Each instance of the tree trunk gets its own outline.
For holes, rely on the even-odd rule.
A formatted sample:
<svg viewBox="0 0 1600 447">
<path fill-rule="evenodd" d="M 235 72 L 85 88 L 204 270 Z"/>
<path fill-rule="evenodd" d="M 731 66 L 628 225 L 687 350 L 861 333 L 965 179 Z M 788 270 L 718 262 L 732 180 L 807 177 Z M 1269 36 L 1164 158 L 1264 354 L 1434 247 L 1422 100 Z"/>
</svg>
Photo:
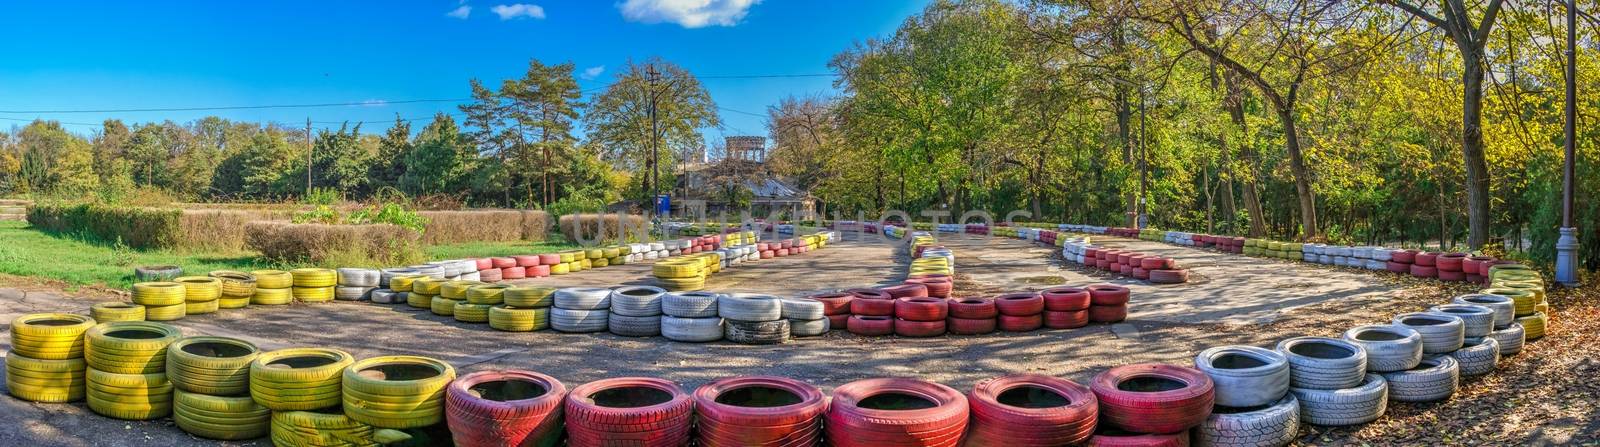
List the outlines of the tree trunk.
<svg viewBox="0 0 1600 447">
<path fill-rule="evenodd" d="M 1489 197 L 1490 175 L 1487 170 L 1483 146 L 1483 138 L 1481 126 L 1482 114 L 1482 86 L 1485 75 L 1479 63 L 1482 51 L 1463 46 L 1464 73 L 1463 134 L 1462 148 L 1467 184 L 1463 186 L 1467 193 L 1467 210 L 1469 225 L 1468 246 L 1474 250 L 1480 249 L 1488 239 L 1490 214 Z"/>
<path fill-rule="evenodd" d="M 1309 182 L 1310 173 L 1304 162 L 1304 158 L 1301 150 L 1292 103 L 1279 108 L 1279 116 L 1285 133 L 1286 145 L 1289 154 L 1301 216 L 1302 228 L 1302 234 L 1299 240 L 1311 240 L 1317 237 L 1317 220 L 1311 186 Z"/>
<path fill-rule="evenodd" d="M 1126 87 L 1118 85 L 1115 90 L 1115 109 L 1118 137 L 1123 149 L 1123 161 L 1125 166 L 1132 166 L 1135 162 L 1134 158 L 1133 143 L 1131 136 L 1131 122 L 1132 110 Z M 1136 191 L 1130 189 L 1125 194 L 1126 213 L 1125 226 L 1130 227 L 1136 226 L 1137 206 L 1137 198 Z"/>
<path fill-rule="evenodd" d="M 1258 187 L 1253 181 L 1247 181 L 1243 183 L 1243 196 L 1246 208 L 1250 218 L 1250 226 L 1247 236 L 1254 238 L 1263 237 L 1266 233 L 1266 227 L 1264 219 L 1264 214 L 1257 191 Z"/>
<path fill-rule="evenodd" d="M 1213 209 L 1213 193 L 1210 186 L 1210 169 L 1202 169 L 1202 190 L 1205 195 L 1206 229 L 1205 232 L 1209 234 L 1214 232 L 1215 223 Z"/>
</svg>

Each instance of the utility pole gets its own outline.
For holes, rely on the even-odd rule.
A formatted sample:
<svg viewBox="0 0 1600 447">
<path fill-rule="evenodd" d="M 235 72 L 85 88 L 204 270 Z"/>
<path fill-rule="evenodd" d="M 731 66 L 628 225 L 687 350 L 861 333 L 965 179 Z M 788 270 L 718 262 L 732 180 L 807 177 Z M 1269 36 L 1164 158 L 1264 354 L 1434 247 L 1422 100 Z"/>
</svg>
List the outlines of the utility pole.
<svg viewBox="0 0 1600 447">
<path fill-rule="evenodd" d="M 309 116 L 306 121 L 306 135 L 307 149 L 306 170 L 307 174 L 306 181 L 306 195 L 309 196 L 312 188 L 312 166 L 314 146 L 312 132 L 312 124 Z"/>
<path fill-rule="evenodd" d="M 1576 29 L 1576 0 L 1567 0 L 1566 5 L 1566 14 L 1567 34 L 1565 52 L 1566 63 L 1565 70 L 1565 138 L 1563 175 L 1562 222 L 1556 247 L 1557 252 L 1556 281 L 1566 286 L 1573 287 L 1578 285 L 1577 264 L 1577 253 L 1579 246 L 1576 229 L 1573 223 L 1572 214 L 1574 200 L 1576 119 L 1576 64 L 1575 57 Z"/>
<path fill-rule="evenodd" d="M 651 196 L 648 202 L 652 212 L 656 211 L 659 192 L 658 146 L 657 93 L 656 85 L 659 74 L 652 62 L 647 68 L 647 80 L 649 91 L 649 108 L 648 113 L 651 124 L 650 145 L 650 157 L 648 164 L 650 168 L 649 179 Z"/>
</svg>

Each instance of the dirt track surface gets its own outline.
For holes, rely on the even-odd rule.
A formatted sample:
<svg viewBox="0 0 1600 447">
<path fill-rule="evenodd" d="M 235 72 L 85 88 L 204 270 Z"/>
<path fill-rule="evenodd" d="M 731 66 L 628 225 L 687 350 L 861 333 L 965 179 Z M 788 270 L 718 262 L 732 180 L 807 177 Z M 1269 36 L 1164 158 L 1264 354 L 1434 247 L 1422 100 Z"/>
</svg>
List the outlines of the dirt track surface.
<svg viewBox="0 0 1600 447">
<path fill-rule="evenodd" d="M 1136 240 L 1109 240 L 1104 243 L 1172 257 L 1195 270 L 1192 284 L 1157 286 L 1121 280 L 1062 264 L 1054 250 L 1017 241 L 941 234 L 941 241 L 956 253 L 959 295 L 990 294 L 1004 290 L 1037 289 L 1056 284 L 1125 283 L 1135 290 L 1128 322 L 1070 330 L 914 339 L 893 337 L 863 338 L 840 332 L 778 346 L 746 346 L 727 343 L 687 344 L 657 338 L 625 338 L 608 334 L 506 333 L 398 305 L 340 302 L 318 305 L 265 306 L 191 317 L 175 322 L 186 335 L 221 335 L 251 340 L 264 350 L 308 346 L 344 349 L 359 358 L 396 354 L 426 355 L 453 363 L 460 373 L 495 368 L 523 368 L 551 374 L 571 387 L 595 379 L 626 376 L 652 376 L 674 380 L 689 390 L 713 379 L 737 375 L 783 375 L 808 381 L 826 390 L 853 380 L 886 376 L 920 377 L 966 390 L 983 378 L 1022 372 L 1061 376 L 1083 383 L 1110 366 L 1142 362 L 1189 364 L 1200 349 L 1223 344 L 1272 345 L 1277 339 L 1297 335 L 1331 335 L 1353 325 L 1380 321 L 1397 312 L 1415 310 L 1440 299 L 1404 291 L 1405 286 L 1357 271 L 1242 258 Z M 708 289 L 799 296 L 805 292 L 890 283 L 904 276 L 904 254 L 890 244 L 875 240 L 841 242 L 812 253 L 740 265 L 712 277 Z M 120 421 L 93 415 L 84 404 L 36 404 L 0 396 L 0 445 L 217 445 L 181 432 L 167 420 L 144 422 Z M 51 311 L 82 312 L 105 297 L 70 296 L 54 291 L 0 290 L 0 322 L 24 313 Z M 555 285 L 609 286 L 648 283 L 649 265 L 626 265 L 593 270 L 539 282 Z M 0 350 L 10 350 L 9 330 L 0 333 Z M 264 440 L 228 445 L 268 445 Z"/>
</svg>

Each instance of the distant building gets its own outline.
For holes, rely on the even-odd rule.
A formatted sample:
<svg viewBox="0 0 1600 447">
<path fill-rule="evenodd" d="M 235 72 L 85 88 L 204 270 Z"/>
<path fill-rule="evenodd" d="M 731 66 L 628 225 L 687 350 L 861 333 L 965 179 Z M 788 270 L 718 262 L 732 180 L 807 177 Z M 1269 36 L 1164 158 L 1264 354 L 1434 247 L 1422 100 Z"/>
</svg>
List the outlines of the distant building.
<svg viewBox="0 0 1600 447">
<path fill-rule="evenodd" d="M 767 138 L 759 136 L 725 136 L 726 153 L 725 158 L 728 159 L 754 162 L 759 163 L 764 162 L 766 151 L 765 142 Z"/>
</svg>

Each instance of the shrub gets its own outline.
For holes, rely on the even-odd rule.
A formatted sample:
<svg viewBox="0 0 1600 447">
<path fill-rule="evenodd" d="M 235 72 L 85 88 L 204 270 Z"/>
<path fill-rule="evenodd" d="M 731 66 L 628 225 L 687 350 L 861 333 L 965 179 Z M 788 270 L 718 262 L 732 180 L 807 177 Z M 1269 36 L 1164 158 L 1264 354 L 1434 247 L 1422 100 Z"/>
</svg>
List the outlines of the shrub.
<svg viewBox="0 0 1600 447">
<path fill-rule="evenodd" d="M 246 240 L 249 247 L 261 253 L 264 258 L 272 261 L 290 263 L 311 262 L 321 264 L 336 262 L 340 266 L 364 266 L 373 267 L 415 264 L 423 260 L 421 234 L 413 230 L 389 224 L 351 225 L 298 224 L 280 222 L 252 222 L 246 225 Z"/>
<path fill-rule="evenodd" d="M 568 240 L 577 243 L 599 243 L 638 239 L 641 233 L 647 233 L 649 224 L 644 217 L 636 215 L 608 214 L 575 214 L 560 216 L 558 223 L 562 234 L 566 236 Z M 622 228 L 624 224 L 628 228 Z"/>
<path fill-rule="evenodd" d="M 347 217 L 347 221 L 352 224 L 390 224 L 420 232 L 424 230 L 429 220 L 415 212 L 407 210 L 398 205 L 391 203 L 387 203 L 380 206 L 374 206 L 353 212 Z"/>
<path fill-rule="evenodd" d="M 511 241 L 522 240 L 536 242 L 546 240 L 550 226 L 550 215 L 542 211 L 512 210 L 475 210 L 473 211 L 425 211 L 418 213 L 427 219 L 427 224 L 423 233 L 426 243 L 435 244 L 487 241 Z"/>
<path fill-rule="evenodd" d="M 142 249 L 167 248 L 177 246 L 181 236 L 180 211 L 175 209 L 126 207 L 84 203 L 77 204 L 55 203 L 40 203 L 28 209 L 28 221 L 32 225 L 43 230 L 108 243 L 120 241 L 130 247 Z"/>
<path fill-rule="evenodd" d="M 286 219 L 293 213 L 282 210 L 208 209 L 196 210 L 186 209 L 181 211 L 179 222 L 180 234 L 177 244 L 179 248 L 203 251 L 237 252 L 246 249 L 246 238 L 245 227 L 249 222 Z"/>
</svg>

